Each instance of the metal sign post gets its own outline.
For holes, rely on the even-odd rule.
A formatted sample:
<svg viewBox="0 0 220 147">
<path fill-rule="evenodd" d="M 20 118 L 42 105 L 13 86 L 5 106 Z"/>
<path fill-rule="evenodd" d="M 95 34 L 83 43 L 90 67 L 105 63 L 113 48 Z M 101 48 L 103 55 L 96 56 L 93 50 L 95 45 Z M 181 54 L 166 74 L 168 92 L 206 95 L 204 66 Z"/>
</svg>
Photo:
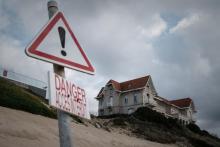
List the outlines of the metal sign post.
<svg viewBox="0 0 220 147">
<path fill-rule="evenodd" d="M 47 23 L 38 34 L 26 48 L 25 53 L 29 56 L 41 60 L 48 62 L 53 63 L 53 67 L 54 73 L 49 74 L 50 106 L 57 108 L 58 120 L 59 133 L 60 141 L 60 147 L 73 147 L 73 138 L 71 134 L 70 122 L 71 118 L 69 113 L 80 117 L 89 118 L 87 114 L 86 94 L 84 89 L 77 86 L 70 81 L 65 79 L 65 74 L 64 67 L 70 68 L 81 72 L 93 75 L 95 71 L 94 69 L 80 45 L 76 37 L 70 27 L 62 12 L 58 12 L 57 2 L 53 0 L 49 0 L 47 4 L 49 17 L 49 21 Z M 66 90 L 62 90 L 66 88 Z"/>
<path fill-rule="evenodd" d="M 71 118 L 70 118 L 69 114 L 61 110 L 57 110 L 58 118 L 59 135 L 60 139 L 60 147 L 73 147 L 72 136 L 71 138 L 70 127 L 70 122 Z M 58 10 L 57 2 L 55 1 L 50 1 L 47 4 L 48 8 L 49 20 Z M 64 67 L 59 65 L 53 64 L 54 73 L 55 73 L 63 77 L 65 77 L 65 74 Z"/>
</svg>

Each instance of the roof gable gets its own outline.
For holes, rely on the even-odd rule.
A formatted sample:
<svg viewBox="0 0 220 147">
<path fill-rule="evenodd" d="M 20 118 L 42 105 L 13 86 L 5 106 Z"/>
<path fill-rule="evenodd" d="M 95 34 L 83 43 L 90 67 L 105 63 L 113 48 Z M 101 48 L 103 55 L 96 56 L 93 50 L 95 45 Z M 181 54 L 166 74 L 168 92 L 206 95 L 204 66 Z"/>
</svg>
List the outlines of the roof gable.
<svg viewBox="0 0 220 147">
<path fill-rule="evenodd" d="M 114 89 L 117 90 L 119 90 L 119 92 L 121 88 L 120 83 L 116 82 L 118 81 L 113 80 L 109 80 L 107 83 L 107 85 L 112 84 Z"/>
<path fill-rule="evenodd" d="M 149 86 L 149 87 L 154 94 L 157 95 L 157 92 L 154 86 L 151 76 L 149 76 L 149 78 L 147 82 L 147 86 Z"/>
</svg>

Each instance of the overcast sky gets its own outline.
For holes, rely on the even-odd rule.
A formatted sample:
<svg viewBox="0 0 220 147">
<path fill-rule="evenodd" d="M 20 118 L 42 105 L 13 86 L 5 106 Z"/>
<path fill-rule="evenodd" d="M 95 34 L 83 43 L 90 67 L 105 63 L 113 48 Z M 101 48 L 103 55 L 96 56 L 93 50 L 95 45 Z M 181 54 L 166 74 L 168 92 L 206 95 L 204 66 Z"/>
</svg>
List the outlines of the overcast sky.
<svg viewBox="0 0 220 147">
<path fill-rule="evenodd" d="M 105 0 L 57 0 L 59 6 L 59 10 L 64 13 L 79 42 L 89 58 L 96 71 L 94 76 L 83 74 L 72 70 L 66 69 L 67 78 L 73 81 L 86 89 L 90 110 L 92 112 L 97 112 L 97 103 L 94 99 L 101 87 L 104 86 L 109 79 L 113 79 L 120 82 L 131 79 L 147 75 L 151 75 L 156 89 L 159 95 L 168 99 L 173 99 L 187 97 L 191 97 L 194 101 L 197 111 L 197 124 L 213 133 L 220 135 L 220 64 L 220 52 L 219 48 L 220 38 L 220 0 L 186 0 L 182 1 L 166 0 Z M 25 55 L 24 50 L 27 45 L 34 37 L 44 25 L 48 21 L 47 0 L 0 0 L 0 66 L 47 82 L 47 70 L 52 71 L 52 64 L 30 58 Z"/>
</svg>

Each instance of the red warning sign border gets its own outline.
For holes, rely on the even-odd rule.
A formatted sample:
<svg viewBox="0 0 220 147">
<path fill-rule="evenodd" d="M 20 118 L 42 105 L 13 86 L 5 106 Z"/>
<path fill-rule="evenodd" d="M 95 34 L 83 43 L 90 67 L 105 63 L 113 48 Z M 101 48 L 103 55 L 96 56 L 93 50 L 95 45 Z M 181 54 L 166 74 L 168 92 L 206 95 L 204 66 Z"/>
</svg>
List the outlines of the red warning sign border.
<svg viewBox="0 0 220 147">
<path fill-rule="evenodd" d="M 72 30 L 70 28 L 62 12 L 57 12 L 50 20 L 48 23 L 39 34 L 25 50 L 26 54 L 29 56 L 46 61 L 57 64 L 73 69 L 87 73 L 92 74 L 94 74 L 94 69 L 88 59 L 86 55 L 80 45 Z M 76 44 L 79 50 L 86 62 L 88 66 L 82 65 L 78 63 L 61 58 L 38 50 L 37 49 L 40 44 L 44 39 L 47 35 L 52 29 L 59 20 L 60 19 L 61 19 L 68 30 L 73 40 Z"/>
</svg>

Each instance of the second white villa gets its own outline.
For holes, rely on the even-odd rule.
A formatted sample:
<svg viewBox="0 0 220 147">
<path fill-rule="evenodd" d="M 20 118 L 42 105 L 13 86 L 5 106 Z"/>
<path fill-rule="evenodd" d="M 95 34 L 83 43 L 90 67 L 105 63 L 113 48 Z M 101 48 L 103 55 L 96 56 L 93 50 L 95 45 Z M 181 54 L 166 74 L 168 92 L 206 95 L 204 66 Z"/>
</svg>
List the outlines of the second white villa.
<svg viewBox="0 0 220 147">
<path fill-rule="evenodd" d="M 194 123 L 195 121 L 193 114 L 196 113 L 195 107 L 192 98 L 184 98 L 173 100 L 168 100 L 159 96 L 158 95 L 150 75 L 143 77 L 123 82 L 119 83 L 119 82 L 113 80 L 109 80 L 106 85 L 102 87 L 96 98 L 99 102 L 98 109 L 98 116 L 104 116 L 116 114 L 130 114 L 137 110 L 137 108 L 142 107 L 148 107 L 162 114 L 166 117 L 170 117 L 176 119 L 178 119 L 180 123 L 185 124 Z"/>
</svg>

